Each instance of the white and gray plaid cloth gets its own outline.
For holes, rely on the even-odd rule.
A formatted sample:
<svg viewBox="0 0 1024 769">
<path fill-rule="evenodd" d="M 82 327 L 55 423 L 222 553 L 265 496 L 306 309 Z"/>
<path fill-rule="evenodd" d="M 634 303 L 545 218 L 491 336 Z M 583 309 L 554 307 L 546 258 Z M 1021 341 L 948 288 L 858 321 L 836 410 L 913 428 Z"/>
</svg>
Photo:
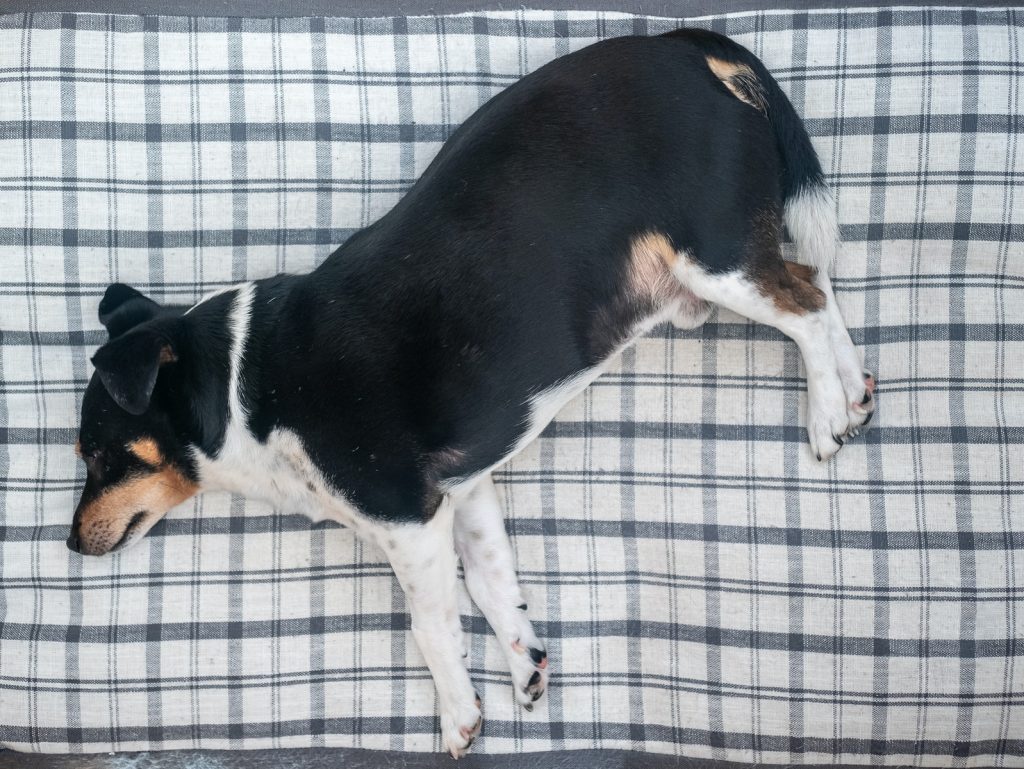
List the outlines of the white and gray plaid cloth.
<svg viewBox="0 0 1024 769">
<path fill-rule="evenodd" d="M 796 347 L 775 331 L 722 311 L 694 333 L 659 327 L 559 416 L 536 443 L 496 474 L 530 607 L 555 668 L 548 693 L 532 714 L 515 706 L 501 651 L 481 616 L 462 596 L 471 674 L 484 699 L 485 723 L 476 753 L 604 747 L 746 761 L 1024 766 L 1024 137 L 1021 132 L 1024 11 L 947 9 L 748 13 L 688 21 L 732 35 L 762 58 L 802 114 L 837 194 L 844 243 L 835 281 L 840 306 L 880 385 L 876 423 L 824 467 L 805 448 L 803 372 Z M 0 744 L 17 750 L 60 751 L 331 746 L 427 751 L 440 749 L 432 683 L 409 633 L 405 601 L 381 554 L 346 531 L 225 495 L 209 495 L 171 514 L 139 546 L 114 557 L 83 559 L 63 544 L 85 471 L 71 451 L 91 353 L 106 339 L 95 314 L 106 284 L 123 280 L 166 302 L 183 303 L 238 280 L 312 268 L 348 236 L 386 212 L 419 175 L 451 131 L 489 97 L 551 59 L 608 36 L 660 33 L 683 22 L 612 14 L 520 12 L 390 19 L 251 19 L 39 14 L 0 16 Z"/>
</svg>

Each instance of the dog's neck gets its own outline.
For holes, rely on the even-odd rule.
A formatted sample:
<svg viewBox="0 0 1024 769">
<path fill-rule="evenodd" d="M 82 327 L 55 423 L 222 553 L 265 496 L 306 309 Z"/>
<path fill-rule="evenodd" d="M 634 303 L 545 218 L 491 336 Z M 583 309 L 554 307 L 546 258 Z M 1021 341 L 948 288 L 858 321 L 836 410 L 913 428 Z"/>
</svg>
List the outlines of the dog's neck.
<svg viewBox="0 0 1024 769">
<path fill-rule="evenodd" d="M 228 427 L 234 421 L 245 422 L 245 415 L 237 406 L 243 347 L 248 336 L 245 329 L 238 326 L 249 316 L 253 284 L 245 283 L 208 295 L 185 313 L 188 353 L 161 374 L 153 397 L 160 398 L 178 432 L 180 442 L 193 448 L 193 452 L 215 457 L 223 445 Z"/>
<path fill-rule="evenodd" d="M 229 491 L 268 502 L 282 512 L 303 512 L 315 520 L 329 518 L 357 529 L 361 518 L 343 495 L 330 487 L 312 461 L 295 432 L 276 426 L 262 433 L 253 426 L 266 420 L 260 405 L 266 400 L 261 376 L 263 348 L 277 312 L 269 300 L 276 296 L 283 300 L 288 288 L 283 277 L 265 282 L 240 284 L 213 299 L 221 304 L 201 310 L 206 314 L 196 320 L 210 343 L 202 370 L 211 375 L 204 383 L 196 382 L 198 404 L 197 429 L 201 437 L 193 443 L 193 456 L 200 485 L 204 491 Z M 256 306 L 256 296 L 267 306 Z"/>
</svg>

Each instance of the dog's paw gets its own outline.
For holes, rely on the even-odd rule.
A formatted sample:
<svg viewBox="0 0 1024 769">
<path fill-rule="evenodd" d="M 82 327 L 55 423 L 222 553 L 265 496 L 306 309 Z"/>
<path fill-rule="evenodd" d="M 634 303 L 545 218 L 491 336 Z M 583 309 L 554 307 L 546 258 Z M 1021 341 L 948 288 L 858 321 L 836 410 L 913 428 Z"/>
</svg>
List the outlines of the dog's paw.
<svg viewBox="0 0 1024 769">
<path fill-rule="evenodd" d="M 482 725 L 481 700 L 477 694 L 474 702 L 442 709 L 440 718 L 441 722 L 442 741 L 445 749 L 453 758 L 457 759 L 465 755 L 480 731 Z"/>
<path fill-rule="evenodd" d="M 837 402 L 826 405 L 812 400 L 809 405 L 807 429 L 811 452 L 819 462 L 827 461 L 843 447 L 851 429 L 850 419 L 842 402 Z"/>
<path fill-rule="evenodd" d="M 867 371 L 862 371 L 860 385 L 852 388 L 847 387 L 848 405 L 848 411 L 853 435 L 859 434 L 859 428 L 869 422 L 875 409 L 876 404 L 874 394 L 876 387 L 876 382 L 872 374 Z"/>
<path fill-rule="evenodd" d="M 544 694 L 549 676 L 548 658 L 546 651 L 540 647 L 539 641 L 533 640 L 536 645 L 523 643 L 518 638 L 511 643 L 512 654 L 509 658 L 516 700 L 528 711 L 533 711 L 533 704 Z"/>
</svg>

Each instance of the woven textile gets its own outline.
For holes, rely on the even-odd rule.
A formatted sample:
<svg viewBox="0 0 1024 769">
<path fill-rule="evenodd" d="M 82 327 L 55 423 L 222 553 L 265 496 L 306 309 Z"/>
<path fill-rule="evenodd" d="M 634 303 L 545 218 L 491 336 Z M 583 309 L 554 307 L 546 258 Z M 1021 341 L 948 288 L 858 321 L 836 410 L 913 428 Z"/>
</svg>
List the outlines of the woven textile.
<svg viewBox="0 0 1024 769">
<path fill-rule="evenodd" d="M 501 651 L 481 616 L 462 595 L 471 674 L 484 699 L 485 722 L 476 753 L 605 747 L 747 761 L 1024 766 L 1024 140 L 1021 136 L 1023 15 L 1020 11 L 939 9 L 745 14 L 688 21 L 732 35 L 761 57 L 802 114 L 837 196 L 844 243 L 834 279 L 840 307 L 880 384 L 879 410 L 870 430 L 821 467 L 805 447 L 803 370 L 796 347 L 777 332 L 722 311 L 694 333 L 659 326 L 560 415 L 537 442 L 496 474 L 532 615 L 552 657 L 552 684 L 533 714 L 515 706 Z M 440 750 L 433 686 L 410 634 L 404 599 L 381 553 L 334 525 L 319 525 L 226 495 L 208 495 L 170 514 L 140 545 L 117 556 L 93 559 L 69 553 L 64 543 L 85 470 L 71 451 L 91 353 L 106 339 L 95 313 L 107 283 L 125 281 L 166 302 L 183 303 L 242 279 L 309 270 L 350 235 L 388 210 L 419 175 L 453 129 L 490 96 L 551 59 L 608 36 L 659 33 L 684 22 L 612 14 L 521 12 L 390 19 L 239 19 L 40 14 L 0 19 L 0 744 L 17 749 L 49 751 L 345 746 L 424 751 Z"/>
</svg>

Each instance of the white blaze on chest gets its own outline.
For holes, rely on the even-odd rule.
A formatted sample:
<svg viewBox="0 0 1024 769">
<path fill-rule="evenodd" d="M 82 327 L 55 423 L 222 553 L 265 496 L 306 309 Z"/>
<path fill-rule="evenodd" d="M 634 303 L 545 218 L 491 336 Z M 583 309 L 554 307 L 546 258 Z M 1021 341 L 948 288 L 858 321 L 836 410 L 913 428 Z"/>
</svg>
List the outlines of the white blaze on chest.
<svg viewBox="0 0 1024 769">
<path fill-rule="evenodd" d="M 225 490 L 265 501 L 283 513 L 301 513 L 316 521 L 329 519 L 359 530 L 363 517 L 342 494 L 333 490 L 308 455 L 297 435 L 290 430 L 278 429 L 271 432 L 264 444 L 243 428 L 232 425 L 228 429 L 223 446 L 215 459 L 197 451 L 197 463 L 203 490 Z"/>
<path fill-rule="evenodd" d="M 197 449 L 194 453 L 202 489 L 229 491 L 268 502 L 281 512 L 305 514 L 315 521 L 330 519 L 359 530 L 366 520 L 347 500 L 344 495 L 332 489 L 309 456 L 297 434 L 287 429 L 274 429 L 262 443 L 248 430 L 246 413 L 240 398 L 241 367 L 245 344 L 248 337 L 255 285 L 249 283 L 239 286 L 228 319 L 231 338 L 228 407 L 229 412 L 224 441 L 216 457 L 212 457 Z"/>
</svg>

